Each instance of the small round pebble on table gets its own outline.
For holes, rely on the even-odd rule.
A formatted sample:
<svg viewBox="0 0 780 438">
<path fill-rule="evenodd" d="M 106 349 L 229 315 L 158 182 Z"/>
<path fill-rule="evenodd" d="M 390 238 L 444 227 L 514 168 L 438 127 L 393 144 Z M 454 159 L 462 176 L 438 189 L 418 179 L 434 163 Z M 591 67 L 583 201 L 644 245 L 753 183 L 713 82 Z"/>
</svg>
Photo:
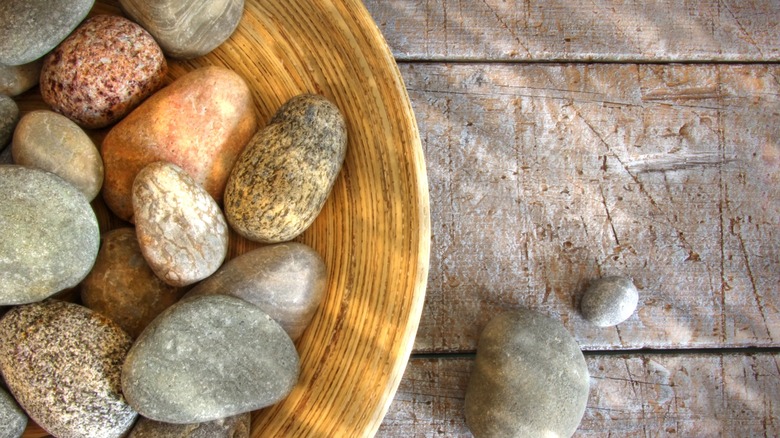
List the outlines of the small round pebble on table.
<svg viewBox="0 0 780 438">
<path fill-rule="evenodd" d="M 583 296 L 580 307 L 583 317 L 590 322 L 600 327 L 608 327 L 617 325 L 629 318 L 637 308 L 638 300 L 638 293 L 637 289 L 631 280 L 625 277 L 617 276 L 611 276 L 596 280 L 590 285 Z"/>
</svg>

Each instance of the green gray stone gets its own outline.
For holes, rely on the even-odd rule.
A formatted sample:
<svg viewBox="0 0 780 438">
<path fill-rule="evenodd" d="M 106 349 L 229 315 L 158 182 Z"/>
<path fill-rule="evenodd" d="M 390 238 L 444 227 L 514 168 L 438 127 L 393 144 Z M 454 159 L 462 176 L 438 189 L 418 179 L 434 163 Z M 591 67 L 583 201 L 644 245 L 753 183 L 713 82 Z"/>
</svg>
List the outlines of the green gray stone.
<svg viewBox="0 0 780 438">
<path fill-rule="evenodd" d="M 576 431 L 584 413 L 589 391 L 589 374 L 584 357 L 575 340 L 559 322 L 534 311 L 522 309 L 497 315 L 487 325 L 480 336 L 475 363 L 465 394 L 465 417 L 468 426 L 476 438 L 497 437 L 569 437 Z"/>
<path fill-rule="evenodd" d="M 66 438 L 88 437 L 93 438 L 120 438 L 131 428 L 137 416 L 122 397 L 120 382 L 121 365 L 131 344 L 129 336 L 107 318 L 80 305 L 54 300 L 45 301 L 14 307 L 0 321 L 0 369 L 11 392 L 33 421 L 55 437 Z"/>
<path fill-rule="evenodd" d="M 167 309 L 148 326 L 138 338 L 127 356 L 122 373 L 122 386 L 124 394 L 131 406 L 143 416 L 157 421 L 180 424 L 206 422 L 255 410 L 271 405 L 286 397 L 296 384 L 299 370 L 299 359 L 292 341 L 282 328 L 258 307 L 238 298 L 218 295 L 208 295 L 185 299 Z"/>
<path fill-rule="evenodd" d="M 0 64 L 12 66 L 29 63 L 40 58 L 53 49 L 73 31 L 86 16 L 94 4 L 94 0 L 78 0 L 62 1 L 40 0 L 3 0 L 0 4 Z"/>
<path fill-rule="evenodd" d="M 19 118 L 19 110 L 17 105 L 14 100 L 9 97 L 4 95 L 0 95 L 0 150 L 4 148 L 10 141 Z"/>
<path fill-rule="evenodd" d="M 141 417 L 127 438 L 249 438 L 251 423 L 251 413 L 245 413 L 223 419 L 215 420 L 209 422 L 190 424 L 176 424 L 160 422 Z"/>
<path fill-rule="evenodd" d="M 327 272 L 324 262 L 319 254 L 311 248 L 301 243 L 291 242 L 262 247 L 243 254 L 227 262 L 215 274 L 198 284 L 187 296 L 218 294 L 235 296 L 256 305 L 281 325 L 292 339 L 296 340 L 307 327 L 324 296 L 327 284 Z"/>
<path fill-rule="evenodd" d="M 0 438 L 18 438 L 22 436 L 25 430 L 28 421 L 27 416 L 12 396 L 0 387 Z"/>
<path fill-rule="evenodd" d="M 41 300 L 65 289 L 76 286 L 92 268 L 98 252 L 100 237 L 97 219 L 88 201 L 79 190 L 59 177 L 46 171 L 14 165 L 0 165 L 0 305 L 22 304 Z"/>
</svg>

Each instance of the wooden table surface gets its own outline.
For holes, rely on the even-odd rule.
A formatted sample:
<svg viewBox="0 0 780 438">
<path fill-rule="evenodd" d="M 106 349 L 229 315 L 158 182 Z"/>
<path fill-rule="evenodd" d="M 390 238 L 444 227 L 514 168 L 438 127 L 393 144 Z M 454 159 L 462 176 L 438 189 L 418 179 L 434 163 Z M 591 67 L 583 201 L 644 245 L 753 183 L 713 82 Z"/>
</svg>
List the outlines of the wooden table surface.
<svg viewBox="0 0 780 438">
<path fill-rule="evenodd" d="M 780 58 L 780 3 L 776 0 L 595 0 L 577 3 L 567 0 L 365 1 L 395 56 L 415 110 L 426 157 L 431 201 L 432 251 L 426 302 L 413 355 L 378 437 L 470 436 L 463 416 L 463 400 L 479 333 L 491 316 L 502 310 L 527 306 L 559 319 L 574 336 L 585 353 L 592 378 L 588 407 L 576 436 L 780 436 Z M 628 320 L 614 328 L 596 328 L 578 314 L 579 298 L 590 280 L 612 273 L 632 277 L 640 292 L 639 310 Z"/>
</svg>

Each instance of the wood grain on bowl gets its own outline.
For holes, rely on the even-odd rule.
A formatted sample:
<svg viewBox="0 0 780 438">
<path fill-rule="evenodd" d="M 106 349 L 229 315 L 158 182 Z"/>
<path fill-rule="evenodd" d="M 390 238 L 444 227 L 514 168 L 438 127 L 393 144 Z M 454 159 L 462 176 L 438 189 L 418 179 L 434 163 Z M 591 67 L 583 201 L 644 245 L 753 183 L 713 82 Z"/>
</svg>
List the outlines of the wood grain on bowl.
<svg viewBox="0 0 780 438">
<path fill-rule="evenodd" d="M 302 92 L 321 94 L 333 101 L 346 116 L 348 137 L 346 161 L 328 200 L 312 226 L 297 239 L 318 251 L 328 267 L 328 291 L 309 328 L 296 343 L 302 361 L 300 382 L 287 398 L 275 406 L 253 413 L 252 436 L 370 436 L 375 433 L 394 396 L 411 352 L 424 301 L 430 246 L 430 223 L 426 172 L 418 131 L 406 90 L 390 50 L 362 3 L 356 0 L 318 0 L 276 1 L 248 0 L 238 29 L 228 41 L 206 56 L 185 61 L 170 60 L 167 84 L 193 69 L 208 65 L 223 65 L 242 75 L 251 86 L 261 127 L 284 101 Z M 229 258 L 260 246 L 231 234 Z M 20 98 L 22 113 L 44 106 L 33 92 Z M 120 13 L 116 2 L 98 2 L 93 13 Z M 27 438 L 47 436 L 32 424 L 23 437 Z M 101 225 L 112 227 L 119 222 L 100 211 Z M 97 139 L 105 133 L 94 132 Z"/>
</svg>

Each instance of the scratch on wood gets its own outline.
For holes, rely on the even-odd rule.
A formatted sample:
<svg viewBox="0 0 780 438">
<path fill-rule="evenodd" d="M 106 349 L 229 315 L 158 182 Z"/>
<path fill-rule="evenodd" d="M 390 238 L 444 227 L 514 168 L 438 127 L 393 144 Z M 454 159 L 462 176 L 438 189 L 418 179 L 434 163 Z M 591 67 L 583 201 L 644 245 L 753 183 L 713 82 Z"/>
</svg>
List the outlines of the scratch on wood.
<svg viewBox="0 0 780 438">
<path fill-rule="evenodd" d="M 494 9 L 488 4 L 487 0 L 482 0 L 482 2 L 487 8 L 494 16 L 497 21 L 512 37 L 523 50 L 530 56 L 532 55 L 530 51 L 522 42 L 519 37 L 510 27 L 498 12 Z"/>
<path fill-rule="evenodd" d="M 768 323 L 765 312 L 762 298 L 759 293 L 754 276 L 746 246 L 740 229 L 736 234 L 744 260 L 745 267 L 752 290 L 760 315 L 761 315 L 768 338 L 773 341 L 771 332 Z"/>
<path fill-rule="evenodd" d="M 716 167 L 736 161 L 736 157 L 723 157 L 720 152 L 687 152 L 689 153 L 671 154 L 651 154 L 645 155 L 639 159 L 633 160 L 626 163 L 628 170 L 636 174 L 659 172 L 664 172 L 677 171 L 705 167 Z"/>
<path fill-rule="evenodd" d="M 731 9 L 725 0 L 718 0 L 718 6 L 722 5 L 735 21 L 738 27 L 745 37 L 745 40 L 755 48 L 759 54 L 762 58 L 764 55 L 760 47 L 752 37 L 747 31 L 741 22 Z"/>
</svg>

